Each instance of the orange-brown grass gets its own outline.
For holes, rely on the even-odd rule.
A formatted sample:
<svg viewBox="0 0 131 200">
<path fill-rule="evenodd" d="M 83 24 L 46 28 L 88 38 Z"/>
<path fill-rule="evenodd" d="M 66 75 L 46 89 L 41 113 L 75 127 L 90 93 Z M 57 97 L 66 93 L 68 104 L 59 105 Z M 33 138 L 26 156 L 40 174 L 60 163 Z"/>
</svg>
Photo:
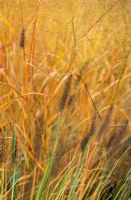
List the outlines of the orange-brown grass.
<svg viewBox="0 0 131 200">
<path fill-rule="evenodd" d="M 130 136 L 131 130 L 130 126 L 131 112 L 131 81 L 131 41 L 130 37 L 131 27 L 131 5 L 129 0 L 109 0 L 105 1 L 91 0 L 66 0 L 42 1 L 32 0 L 28 1 L 24 0 L 0 0 L 0 179 L 0 199 L 45 200 L 103 200 L 120 198 L 128 200 L 127 194 L 129 193 L 128 180 L 130 176 L 130 152 L 131 143 Z"/>
</svg>

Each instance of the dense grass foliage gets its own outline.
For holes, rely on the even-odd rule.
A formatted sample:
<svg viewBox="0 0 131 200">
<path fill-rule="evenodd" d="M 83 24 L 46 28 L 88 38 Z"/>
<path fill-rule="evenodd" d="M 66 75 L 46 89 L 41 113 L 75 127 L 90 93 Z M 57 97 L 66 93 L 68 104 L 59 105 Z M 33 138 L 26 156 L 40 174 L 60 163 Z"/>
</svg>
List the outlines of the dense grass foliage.
<svg viewBox="0 0 131 200">
<path fill-rule="evenodd" d="M 130 122 L 131 116 L 131 4 L 130 0 L 29 0 L 0 0 L 0 200 L 120 200 L 131 200 L 131 126 Z"/>
</svg>

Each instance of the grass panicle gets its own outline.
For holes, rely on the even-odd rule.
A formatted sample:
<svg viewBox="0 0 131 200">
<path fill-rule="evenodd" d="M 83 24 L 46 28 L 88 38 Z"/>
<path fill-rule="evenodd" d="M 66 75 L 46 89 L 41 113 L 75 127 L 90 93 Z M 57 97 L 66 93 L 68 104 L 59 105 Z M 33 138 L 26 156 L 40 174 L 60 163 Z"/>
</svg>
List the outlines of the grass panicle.
<svg viewBox="0 0 131 200">
<path fill-rule="evenodd" d="M 73 94 L 69 96 L 68 103 L 69 108 L 73 103 L 75 99 L 75 94 Z"/>
<path fill-rule="evenodd" d="M 80 71 L 79 75 L 78 75 L 76 80 L 74 84 L 74 93 L 69 97 L 68 101 L 67 105 L 68 103 L 68 106 L 70 106 L 74 103 L 76 99 L 76 95 L 78 91 L 78 87 L 80 83 L 81 79 L 81 77 L 85 74 L 86 68 L 89 62 L 88 60 L 82 67 L 80 70 Z"/>
<path fill-rule="evenodd" d="M 73 75 L 69 74 L 65 84 L 65 88 L 64 88 L 62 97 L 60 101 L 59 108 L 60 111 L 62 112 L 65 108 L 67 101 L 68 96 L 71 88 L 72 76 Z"/>
<path fill-rule="evenodd" d="M 25 46 L 25 28 L 22 28 L 20 40 L 20 46 L 23 50 Z"/>
<path fill-rule="evenodd" d="M 93 118 L 93 119 L 90 129 L 88 133 L 83 139 L 81 145 L 81 150 L 83 151 L 92 137 L 95 131 L 96 125 L 95 127 L 96 118 L 96 114 Z"/>
</svg>

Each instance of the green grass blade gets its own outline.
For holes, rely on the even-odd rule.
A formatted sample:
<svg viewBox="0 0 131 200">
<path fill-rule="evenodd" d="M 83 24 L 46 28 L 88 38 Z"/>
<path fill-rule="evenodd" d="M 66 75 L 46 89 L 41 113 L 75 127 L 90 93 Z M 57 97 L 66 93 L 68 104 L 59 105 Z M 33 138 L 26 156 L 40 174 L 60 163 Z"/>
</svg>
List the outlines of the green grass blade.
<svg viewBox="0 0 131 200">
<path fill-rule="evenodd" d="M 56 194 L 56 199 L 55 197 L 56 200 L 60 199 L 62 194 L 63 194 L 66 184 L 70 174 L 70 170 L 68 169 L 65 174 L 60 183 L 58 190 Z"/>
</svg>

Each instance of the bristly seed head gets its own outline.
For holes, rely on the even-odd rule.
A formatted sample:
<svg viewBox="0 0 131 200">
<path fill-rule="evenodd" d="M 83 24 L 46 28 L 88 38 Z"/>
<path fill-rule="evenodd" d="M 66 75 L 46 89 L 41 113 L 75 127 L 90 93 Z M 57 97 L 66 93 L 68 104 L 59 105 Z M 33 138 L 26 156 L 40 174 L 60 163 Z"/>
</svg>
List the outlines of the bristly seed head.
<svg viewBox="0 0 131 200">
<path fill-rule="evenodd" d="M 75 99 L 75 95 L 74 94 L 70 96 L 68 102 L 68 106 L 71 106 Z"/>
<path fill-rule="evenodd" d="M 21 32 L 20 45 L 21 48 L 24 49 L 25 43 L 25 28 L 23 28 Z"/>
<path fill-rule="evenodd" d="M 85 148 L 88 142 L 89 142 L 93 135 L 95 131 L 96 117 L 96 115 L 95 115 L 92 122 L 90 129 L 88 133 L 83 139 L 81 145 L 81 149 L 83 152 Z"/>
<path fill-rule="evenodd" d="M 79 75 L 77 75 L 77 78 L 74 85 L 74 90 L 75 90 L 74 94 L 73 94 L 70 96 L 67 104 L 69 105 L 67 106 L 70 106 L 74 103 L 76 99 L 76 95 L 78 88 L 79 85 L 83 74 L 85 73 L 86 68 L 89 63 L 89 61 L 87 61 L 82 67 L 79 73 Z"/>
<path fill-rule="evenodd" d="M 71 86 L 72 79 L 72 75 L 70 74 L 68 77 L 67 81 L 66 82 L 62 97 L 59 105 L 59 110 L 62 111 L 64 110 L 68 96 Z"/>
</svg>

